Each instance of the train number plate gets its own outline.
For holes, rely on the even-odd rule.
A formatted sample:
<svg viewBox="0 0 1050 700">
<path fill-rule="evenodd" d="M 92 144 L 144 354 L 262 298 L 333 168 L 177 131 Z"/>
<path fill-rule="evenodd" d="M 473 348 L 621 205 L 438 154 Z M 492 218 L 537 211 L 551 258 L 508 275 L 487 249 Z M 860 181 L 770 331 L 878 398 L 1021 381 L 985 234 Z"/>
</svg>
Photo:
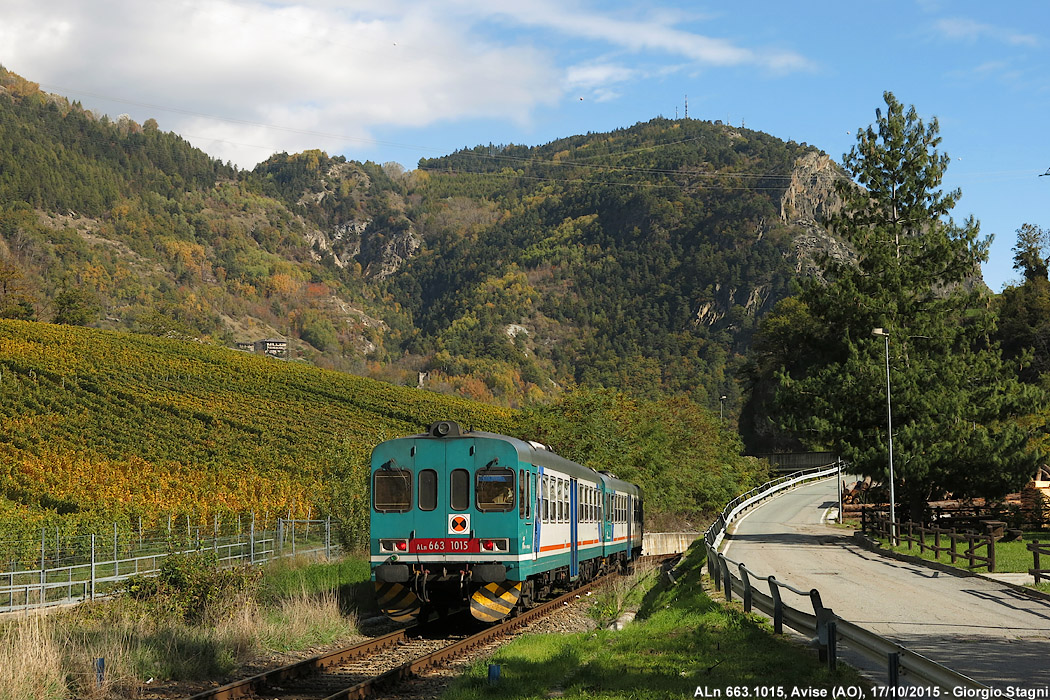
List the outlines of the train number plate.
<svg viewBox="0 0 1050 700">
<path fill-rule="evenodd" d="M 409 541 L 409 553 L 444 553 L 448 554 L 461 553 L 480 553 L 480 541 L 476 538 L 417 538 Z"/>
</svg>

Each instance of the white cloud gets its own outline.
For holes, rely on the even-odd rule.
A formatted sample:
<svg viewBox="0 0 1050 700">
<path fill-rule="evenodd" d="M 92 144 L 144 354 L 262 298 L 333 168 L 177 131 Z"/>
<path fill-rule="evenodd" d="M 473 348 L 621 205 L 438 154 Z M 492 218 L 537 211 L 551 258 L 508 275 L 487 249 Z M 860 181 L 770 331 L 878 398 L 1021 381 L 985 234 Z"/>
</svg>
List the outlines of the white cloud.
<svg viewBox="0 0 1050 700">
<path fill-rule="evenodd" d="M 749 66 L 764 70 L 791 71 L 809 67 L 805 58 L 793 52 L 751 47 L 681 29 L 704 19 L 698 16 L 646 8 L 639 16 L 590 8 L 573 0 L 502 3 L 497 0 L 221 0 L 174 0 L 142 3 L 129 0 L 0 0 L 0 62 L 50 90 L 110 113 L 129 112 L 139 121 L 155 116 L 162 128 L 176 131 L 214 155 L 248 168 L 274 151 L 313 147 L 367 157 L 371 138 L 400 127 L 416 128 L 484 118 L 528 125 L 536 112 L 582 90 L 592 100 L 615 100 L 627 85 L 656 74 L 669 57 L 685 67 Z M 631 67 L 621 58 L 631 53 Z"/>
<path fill-rule="evenodd" d="M 1038 46 L 1040 42 L 1036 35 L 1022 33 L 965 18 L 946 18 L 935 22 L 935 29 L 943 36 L 949 39 L 974 42 L 985 38 L 1016 46 Z"/>
<path fill-rule="evenodd" d="M 555 30 L 568 36 L 608 43 L 632 51 L 655 51 L 682 57 L 708 65 L 721 66 L 751 65 L 781 71 L 811 68 L 810 62 L 796 52 L 771 49 L 752 49 L 739 46 L 730 41 L 679 29 L 674 25 L 684 17 L 678 13 L 656 12 L 647 7 L 645 19 L 625 15 L 615 16 L 564 0 L 534 0 L 528 3 L 508 2 L 493 2 L 489 0 L 459 0 L 460 6 L 469 6 L 473 12 L 507 18 L 518 24 Z"/>
<path fill-rule="evenodd" d="M 418 126 L 445 120 L 484 117 L 522 121 L 538 106 L 553 103 L 561 94 L 559 71 L 544 53 L 525 46 L 488 44 L 423 5 L 396 17 L 381 18 L 321 5 L 275 5 L 253 0 L 192 0 L 145 4 L 122 0 L 86 3 L 71 1 L 20 5 L 15 20 L 0 31 L 5 66 L 74 99 L 90 93 L 132 100 L 140 106 L 135 116 L 146 113 L 220 157 L 248 166 L 267 156 L 266 150 L 293 150 L 306 144 L 335 151 L 358 145 L 381 126 Z M 147 105 L 176 106 L 195 115 L 173 112 L 151 113 Z M 346 136 L 345 143 L 317 142 L 318 133 Z"/>
</svg>

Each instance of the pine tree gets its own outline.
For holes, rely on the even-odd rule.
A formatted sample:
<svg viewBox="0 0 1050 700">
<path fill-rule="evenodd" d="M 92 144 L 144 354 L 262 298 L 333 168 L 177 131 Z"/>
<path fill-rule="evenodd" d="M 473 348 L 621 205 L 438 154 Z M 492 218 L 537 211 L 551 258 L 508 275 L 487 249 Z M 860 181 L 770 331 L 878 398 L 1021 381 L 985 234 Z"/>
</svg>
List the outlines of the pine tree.
<svg viewBox="0 0 1050 700">
<path fill-rule="evenodd" d="M 798 298 L 811 322 L 799 325 L 820 328 L 815 338 L 796 337 L 782 353 L 793 365 L 780 367 L 774 404 L 784 413 L 783 423 L 810 446 L 834 449 L 859 472 L 887 480 L 888 458 L 884 341 L 871 335 L 876 327 L 888 331 L 894 436 L 894 466 L 897 496 L 919 517 L 928 499 L 945 495 L 998 497 L 1018 487 L 1033 473 L 1038 458 L 1016 418 L 1030 412 L 1036 398 L 1004 364 L 994 340 L 995 316 L 977 278 L 988 247 L 972 217 L 960 226 L 949 217 L 960 191 L 942 192 L 940 186 L 949 158 L 936 150 L 940 140 L 936 118 L 925 126 L 913 107 L 906 111 L 890 92 L 885 94 L 887 113 L 876 110 L 877 124 L 859 132 L 857 145 L 844 157 L 844 164 L 861 187 L 846 185 L 841 192 L 846 205 L 832 223 L 856 247 L 858 262 L 828 263 L 828 283 L 809 282 Z"/>
</svg>

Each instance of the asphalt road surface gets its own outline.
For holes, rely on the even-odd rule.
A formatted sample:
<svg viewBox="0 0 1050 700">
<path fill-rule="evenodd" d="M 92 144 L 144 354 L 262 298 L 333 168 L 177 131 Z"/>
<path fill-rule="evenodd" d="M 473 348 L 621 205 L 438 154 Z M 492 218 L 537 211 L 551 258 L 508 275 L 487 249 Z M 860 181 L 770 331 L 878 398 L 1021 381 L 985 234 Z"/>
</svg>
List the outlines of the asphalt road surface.
<svg viewBox="0 0 1050 700">
<path fill-rule="evenodd" d="M 821 524 L 827 508 L 838 505 L 834 479 L 807 485 L 773 499 L 747 514 L 726 538 L 726 557 L 744 564 L 759 576 L 771 575 L 802 590 L 819 589 L 823 604 L 841 617 L 892 640 L 987 685 L 1004 690 L 1002 697 L 1014 696 L 1016 689 L 1044 692 L 1050 685 L 1050 601 L 1035 600 L 1002 584 L 977 577 L 959 577 L 877 555 L 853 543 L 851 532 Z M 808 600 L 785 591 L 785 603 L 812 613 Z"/>
</svg>

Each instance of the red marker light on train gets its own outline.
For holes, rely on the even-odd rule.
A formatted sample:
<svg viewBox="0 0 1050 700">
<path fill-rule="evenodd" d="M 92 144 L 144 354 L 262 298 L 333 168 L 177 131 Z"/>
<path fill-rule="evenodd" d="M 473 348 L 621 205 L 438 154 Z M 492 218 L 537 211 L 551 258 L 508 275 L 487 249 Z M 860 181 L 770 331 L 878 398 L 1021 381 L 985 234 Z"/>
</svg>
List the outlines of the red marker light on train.
<svg viewBox="0 0 1050 700">
<path fill-rule="evenodd" d="M 484 540 L 481 544 L 483 549 L 491 552 L 494 548 L 494 542 L 491 540 Z"/>
<path fill-rule="evenodd" d="M 398 541 L 396 544 L 396 548 L 400 551 L 406 551 L 407 549 L 407 543 L 404 541 Z"/>
</svg>

